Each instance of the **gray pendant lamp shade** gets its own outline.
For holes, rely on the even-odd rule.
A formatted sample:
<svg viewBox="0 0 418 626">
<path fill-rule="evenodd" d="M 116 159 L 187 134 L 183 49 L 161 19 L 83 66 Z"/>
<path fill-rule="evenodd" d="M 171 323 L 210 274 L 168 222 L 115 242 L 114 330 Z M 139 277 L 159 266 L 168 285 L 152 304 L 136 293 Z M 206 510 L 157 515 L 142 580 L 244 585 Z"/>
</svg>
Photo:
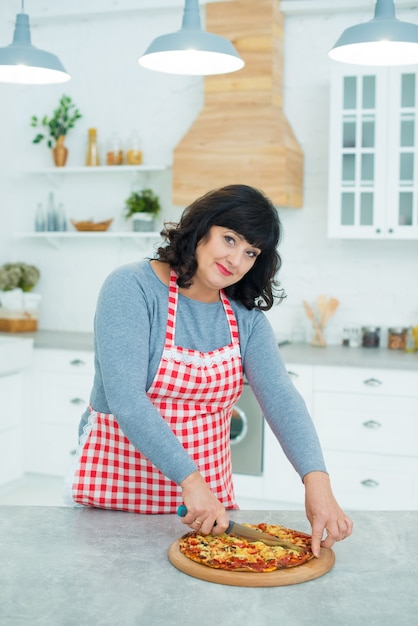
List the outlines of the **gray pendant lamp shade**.
<svg viewBox="0 0 418 626">
<path fill-rule="evenodd" d="M 173 74 L 192 75 L 207 75 L 224 74 L 236 71 L 244 67 L 244 62 L 230 41 L 223 37 L 205 32 L 201 26 L 198 0 L 186 0 L 183 16 L 182 27 L 179 31 L 157 37 L 150 45 L 143 55 L 139 58 L 138 63 L 143 67 L 155 71 Z"/>
<path fill-rule="evenodd" d="M 66 71 L 56 55 L 39 49 L 32 45 L 31 41 L 28 15 L 22 12 L 17 15 L 13 40 L 10 45 L 0 48 L 0 83 L 29 84 L 56 84 L 68 81 L 71 77 Z"/>
<path fill-rule="evenodd" d="M 418 64 L 418 25 L 401 21 L 396 18 L 393 0 L 377 0 L 375 8 L 375 14 L 372 20 L 349 28 L 345 30 L 335 45 L 329 52 L 329 57 L 336 61 L 360 65 L 388 66 Z"/>
</svg>

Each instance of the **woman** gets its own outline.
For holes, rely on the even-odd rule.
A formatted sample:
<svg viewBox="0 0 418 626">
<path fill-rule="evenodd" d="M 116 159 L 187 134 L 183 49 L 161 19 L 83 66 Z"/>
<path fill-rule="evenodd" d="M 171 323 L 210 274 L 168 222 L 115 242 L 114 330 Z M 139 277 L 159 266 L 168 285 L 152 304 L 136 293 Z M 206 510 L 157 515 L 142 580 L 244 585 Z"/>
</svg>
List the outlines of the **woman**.
<svg viewBox="0 0 418 626">
<path fill-rule="evenodd" d="M 158 250 L 154 259 L 126 265 L 112 272 L 105 282 L 99 296 L 95 319 L 95 375 L 90 404 L 80 422 L 80 455 L 73 485 L 73 499 L 79 504 L 144 513 L 175 513 L 179 504 L 184 503 L 189 511 L 182 521 L 203 534 L 224 532 L 228 523 L 227 509 L 237 508 L 233 490 L 229 434 L 232 409 L 241 394 L 245 374 L 272 429 L 305 485 L 307 516 L 312 526 L 314 554 L 318 555 L 324 530 L 328 533 L 322 545 L 327 547 L 351 534 L 351 521 L 339 507 L 333 496 L 317 436 L 303 400 L 288 377 L 271 328 L 263 311 L 271 308 L 274 301 L 275 276 L 282 262 L 276 248 L 282 231 L 276 210 L 262 192 L 245 185 L 231 185 L 206 194 L 186 208 L 178 225 L 168 224 L 163 232 L 165 243 Z"/>
</svg>

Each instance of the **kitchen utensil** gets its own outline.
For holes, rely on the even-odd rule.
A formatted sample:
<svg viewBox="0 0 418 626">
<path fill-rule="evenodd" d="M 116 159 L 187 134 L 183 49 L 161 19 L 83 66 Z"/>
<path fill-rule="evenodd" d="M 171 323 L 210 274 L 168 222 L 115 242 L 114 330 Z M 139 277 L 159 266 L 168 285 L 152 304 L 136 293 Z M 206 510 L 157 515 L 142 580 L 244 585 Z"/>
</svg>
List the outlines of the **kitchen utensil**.
<svg viewBox="0 0 418 626">
<path fill-rule="evenodd" d="M 319 344 L 324 347 L 326 346 L 326 342 L 321 328 L 316 318 L 313 310 L 308 303 L 304 299 L 303 303 L 305 310 L 308 317 L 311 321 L 315 330 L 316 330 L 316 334 L 311 344 L 315 345 Z"/>
<path fill-rule="evenodd" d="M 206 581 L 224 585 L 246 587 L 272 587 L 294 585 L 316 579 L 331 570 L 335 562 L 335 554 L 331 548 L 321 548 L 320 557 L 312 559 L 302 565 L 264 573 L 229 571 L 212 568 L 187 558 L 179 549 L 179 538 L 170 545 L 168 552 L 168 557 L 172 565 L 182 572 L 190 576 Z"/>
<path fill-rule="evenodd" d="M 251 542 L 260 541 L 269 546 L 277 546 L 282 547 L 300 552 L 303 551 L 303 548 L 279 538 L 243 525 L 230 521 L 225 533 L 235 535 L 239 537 L 247 539 Z M 184 517 L 187 513 L 187 509 L 185 505 L 180 505 L 177 512 L 180 517 Z"/>
<path fill-rule="evenodd" d="M 323 319 L 321 319 L 321 323 L 323 329 L 324 328 L 329 320 L 334 314 L 337 309 L 339 305 L 339 300 L 331 297 L 328 301 L 326 306 L 325 313 Z"/>
</svg>

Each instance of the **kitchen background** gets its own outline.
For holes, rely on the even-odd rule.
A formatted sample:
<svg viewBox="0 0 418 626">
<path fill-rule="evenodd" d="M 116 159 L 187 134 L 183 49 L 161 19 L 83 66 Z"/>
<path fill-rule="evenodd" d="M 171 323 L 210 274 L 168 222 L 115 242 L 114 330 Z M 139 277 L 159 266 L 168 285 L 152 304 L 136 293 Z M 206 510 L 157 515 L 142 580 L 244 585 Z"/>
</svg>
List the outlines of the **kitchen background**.
<svg viewBox="0 0 418 626">
<path fill-rule="evenodd" d="M 32 145 L 36 130 L 30 127 L 30 116 L 51 114 L 63 93 L 70 96 L 84 115 L 67 137 L 68 167 L 85 165 L 88 127 L 96 127 L 103 163 L 107 143 L 115 131 L 124 142 L 135 129 L 139 132 L 145 164 L 168 167 L 164 172 L 142 175 L 144 184 L 153 188 L 161 197 L 163 209 L 162 219 L 176 219 L 184 208 L 171 203 L 171 169 L 173 150 L 194 121 L 204 102 L 204 78 L 165 75 L 140 68 L 136 61 L 155 36 L 180 29 L 183 9 L 182 0 L 80 0 L 76 1 L 28 0 L 25 9 L 30 17 L 32 44 L 57 54 L 73 78 L 68 84 L 53 86 L 0 86 L 0 264 L 12 261 L 30 262 L 41 269 L 41 278 L 35 290 L 42 295 L 39 329 L 91 332 L 97 293 L 105 277 L 115 266 L 151 255 L 156 240 L 111 238 L 66 239 L 55 242 L 18 236 L 33 229 L 36 204 L 47 202 L 48 192 L 53 190 L 56 201 L 63 201 L 68 218 L 98 220 L 114 217 L 113 230 L 130 229 L 122 217 L 124 199 L 130 194 L 131 174 L 101 174 L 49 177 L 41 170 L 52 166 L 51 155 L 45 144 Z M 327 327 L 328 343 L 341 343 L 342 328 L 375 325 L 386 327 L 418 325 L 418 241 L 407 240 L 387 241 L 330 239 L 327 235 L 327 209 L 330 76 L 332 64 L 326 53 L 346 27 L 372 17 L 374 2 L 341 0 L 283 0 L 280 6 L 285 15 L 284 70 L 284 110 L 304 153 L 304 208 L 279 208 L 285 234 L 280 249 L 283 265 L 279 278 L 289 297 L 268 314 L 279 340 L 291 338 L 297 326 L 303 325 L 310 341 L 311 327 L 303 312 L 302 299 L 314 302 L 319 293 L 339 298 L 341 305 Z M 5 46 L 11 41 L 16 13 L 20 11 L 19 0 L 0 4 L 0 43 Z M 397 18 L 418 23 L 418 2 L 397 1 Z M 203 22 L 206 3 L 200 2 Z"/>
</svg>

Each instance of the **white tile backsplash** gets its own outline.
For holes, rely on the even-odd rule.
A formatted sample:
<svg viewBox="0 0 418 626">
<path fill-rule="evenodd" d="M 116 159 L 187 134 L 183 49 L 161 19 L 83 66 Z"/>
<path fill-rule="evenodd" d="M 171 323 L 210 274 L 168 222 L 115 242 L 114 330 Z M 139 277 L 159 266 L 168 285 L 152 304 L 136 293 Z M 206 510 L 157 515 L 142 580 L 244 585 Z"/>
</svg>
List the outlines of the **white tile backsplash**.
<svg viewBox="0 0 418 626">
<path fill-rule="evenodd" d="M 0 134 L 3 146 L 0 152 L 0 264 L 13 260 L 23 260 L 39 266 L 43 275 L 36 291 L 42 294 L 40 328 L 82 331 L 91 331 L 97 293 L 104 278 L 115 266 L 152 254 L 152 245 L 119 241 L 65 241 L 56 248 L 46 243 L 16 238 L 18 231 L 31 229 L 36 203 L 45 200 L 50 189 L 63 194 L 68 216 L 89 211 L 100 217 L 110 217 L 109 210 L 120 218 L 125 190 L 119 191 L 115 179 L 113 196 L 99 176 L 68 179 L 57 187 L 48 178 L 25 173 L 27 169 L 52 165 L 46 146 L 32 146 L 33 130 L 29 125 L 30 115 L 51 113 L 62 93 L 70 94 L 85 116 L 68 138 L 71 165 L 83 164 L 88 126 L 96 126 L 102 148 L 113 130 L 126 138 L 134 127 L 140 131 L 145 162 L 171 163 L 173 149 L 194 119 L 203 104 L 203 79 L 162 75 L 138 68 L 137 59 L 154 36 L 178 29 L 179 9 L 149 10 L 140 15 L 125 14 L 79 20 L 42 20 L 32 29 L 33 44 L 56 53 L 73 76 L 72 81 L 64 86 L 31 87 L 0 85 Z M 313 302 L 319 293 L 339 298 L 341 304 L 326 330 L 329 343 L 340 343 L 342 327 L 374 324 L 382 326 L 418 324 L 418 241 L 349 241 L 331 240 L 327 238 L 328 130 L 330 62 L 326 53 L 344 28 L 365 18 L 364 13 L 331 14 L 294 14 L 286 17 L 284 97 L 286 114 L 303 149 L 305 158 L 304 205 L 303 209 L 279 209 L 285 232 L 281 249 L 283 267 L 279 277 L 289 297 L 267 314 L 279 338 L 288 338 L 297 320 L 302 320 L 310 339 L 310 325 L 303 314 L 302 299 Z M 0 40 L 5 46 L 11 39 L 16 7 L 2 5 L 0 9 Z M 176 219 L 181 208 L 171 205 L 171 177 L 168 173 L 163 193 L 165 219 Z M 398 18 L 416 21 L 416 12 L 398 10 Z M 131 181 L 126 180 L 126 195 Z"/>
</svg>

